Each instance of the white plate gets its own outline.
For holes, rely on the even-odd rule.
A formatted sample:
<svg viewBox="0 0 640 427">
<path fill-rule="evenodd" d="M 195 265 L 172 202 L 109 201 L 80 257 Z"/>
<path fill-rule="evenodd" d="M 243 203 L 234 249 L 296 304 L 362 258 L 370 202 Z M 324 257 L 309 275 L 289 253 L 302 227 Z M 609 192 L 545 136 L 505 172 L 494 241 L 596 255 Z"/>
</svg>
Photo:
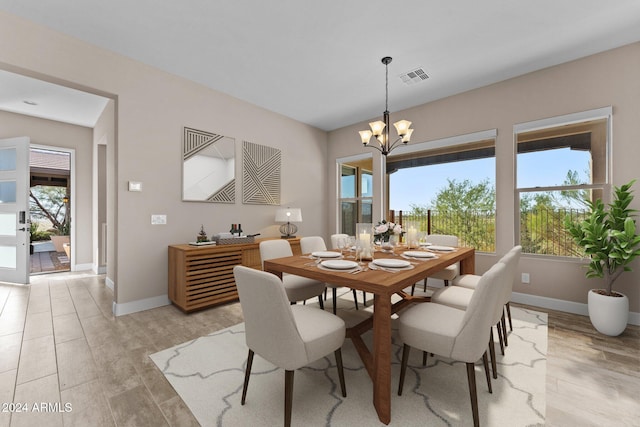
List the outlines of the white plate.
<svg viewBox="0 0 640 427">
<path fill-rule="evenodd" d="M 429 252 L 421 251 L 405 251 L 403 254 L 406 256 L 416 258 L 434 258 L 437 256 L 434 254 Z"/>
<path fill-rule="evenodd" d="M 433 245 L 428 247 L 429 250 L 442 251 L 454 251 L 455 249 L 455 248 L 448 246 L 439 246 Z"/>
<path fill-rule="evenodd" d="M 342 256 L 339 252 L 325 251 L 318 251 L 317 252 L 313 252 L 310 254 L 314 257 L 319 258 L 338 258 Z"/>
<path fill-rule="evenodd" d="M 353 261 L 341 260 L 327 260 L 322 262 L 319 264 L 326 268 L 340 270 L 345 270 L 352 269 L 358 267 L 358 263 Z"/>
<path fill-rule="evenodd" d="M 396 259 L 376 259 L 372 261 L 373 264 L 381 267 L 392 268 L 405 268 L 411 265 L 408 261 Z"/>
<path fill-rule="evenodd" d="M 422 243 L 420 243 L 421 248 L 422 247 L 425 247 L 432 246 L 432 243 L 426 242 Z"/>
</svg>

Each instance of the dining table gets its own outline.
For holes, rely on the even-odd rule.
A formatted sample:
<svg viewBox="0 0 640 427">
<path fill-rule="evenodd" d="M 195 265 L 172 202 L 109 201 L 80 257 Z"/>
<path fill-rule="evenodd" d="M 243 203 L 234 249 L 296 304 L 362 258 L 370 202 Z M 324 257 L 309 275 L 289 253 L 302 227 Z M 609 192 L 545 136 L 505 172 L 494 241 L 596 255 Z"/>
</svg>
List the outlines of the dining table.
<svg viewBox="0 0 640 427">
<path fill-rule="evenodd" d="M 391 420 L 391 401 L 392 315 L 415 302 L 429 302 L 429 297 L 410 295 L 405 289 L 454 263 L 460 263 L 460 274 L 475 274 L 475 249 L 470 247 L 457 247 L 444 251 L 429 251 L 436 256 L 432 258 L 410 257 L 406 255 L 407 251 L 400 248 L 390 252 L 375 251 L 372 257 L 376 260 L 397 260 L 406 259 L 410 265 L 404 268 L 392 268 L 380 267 L 370 261 L 361 262 L 359 266 L 349 270 L 324 269 L 322 264 L 311 260 L 310 254 L 306 254 L 268 260 L 264 261 L 263 269 L 281 277 L 285 273 L 297 275 L 340 286 L 368 292 L 374 294 L 373 316 L 347 329 L 346 336 L 351 339 L 373 383 L 373 403 L 380 421 L 385 424 L 389 424 Z M 364 341 L 362 335 L 373 328 L 373 342 L 370 350 Z M 393 295 L 399 295 L 400 299 L 392 303 Z"/>
</svg>

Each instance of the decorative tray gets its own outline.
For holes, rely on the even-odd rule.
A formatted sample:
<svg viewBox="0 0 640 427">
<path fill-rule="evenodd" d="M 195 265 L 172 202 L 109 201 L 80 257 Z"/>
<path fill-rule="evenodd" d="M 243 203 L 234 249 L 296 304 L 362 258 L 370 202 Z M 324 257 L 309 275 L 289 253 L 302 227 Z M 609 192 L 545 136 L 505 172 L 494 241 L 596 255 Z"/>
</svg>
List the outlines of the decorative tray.
<svg viewBox="0 0 640 427">
<path fill-rule="evenodd" d="M 246 236 L 242 237 L 237 237 L 223 238 L 215 237 L 217 245 L 235 244 L 254 243 L 255 239 L 254 236 Z"/>
</svg>

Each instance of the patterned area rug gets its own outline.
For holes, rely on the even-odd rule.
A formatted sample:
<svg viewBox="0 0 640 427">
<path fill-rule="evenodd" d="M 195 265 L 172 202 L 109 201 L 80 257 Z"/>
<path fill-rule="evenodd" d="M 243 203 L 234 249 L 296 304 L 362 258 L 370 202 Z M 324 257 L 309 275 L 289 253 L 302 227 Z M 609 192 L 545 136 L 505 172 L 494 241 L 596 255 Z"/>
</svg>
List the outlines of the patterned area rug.
<svg viewBox="0 0 640 427">
<path fill-rule="evenodd" d="M 240 405 L 244 370 L 248 350 L 245 344 L 244 323 L 234 326 L 154 354 L 150 355 L 202 426 L 282 425 L 283 421 L 284 372 L 255 355 L 245 406 Z M 488 393 L 481 361 L 475 365 L 481 426 L 526 426 L 543 425 L 545 421 L 545 385 L 547 342 L 547 314 L 513 307 L 513 332 L 509 333 L 506 355 L 502 356 L 497 342 L 498 379 L 492 381 L 493 394 Z M 397 395 L 397 390 L 402 347 L 394 329 L 393 341 L 391 426 L 473 426 L 465 365 L 437 356 L 428 358 L 427 368 L 421 365 L 421 351 L 412 350 L 402 397 Z M 370 426 L 381 425 L 372 404 L 372 384 L 351 342 L 346 339 L 343 349 L 347 398 L 341 397 L 333 354 L 295 372 L 292 424 L 314 426 Z M 349 325 L 370 314 L 371 309 L 355 311 L 352 305 L 344 304 L 345 310 L 337 310 Z M 364 335 L 371 342 L 370 332 Z"/>
</svg>

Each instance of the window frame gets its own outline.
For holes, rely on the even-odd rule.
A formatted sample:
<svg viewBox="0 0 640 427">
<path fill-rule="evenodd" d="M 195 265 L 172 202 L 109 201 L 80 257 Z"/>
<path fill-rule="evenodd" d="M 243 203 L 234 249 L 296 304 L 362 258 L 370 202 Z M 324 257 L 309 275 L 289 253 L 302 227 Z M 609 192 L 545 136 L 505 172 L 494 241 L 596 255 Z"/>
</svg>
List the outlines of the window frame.
<svg viewBox="0 0 640 427">
<path fill-rule="evenodd" d="M 513 127 L 513 151 L 514 173 L 513 177 L 514 189 L 514 238 L 515 244 L 521 244 L 521 217 L 520 203 L 522 194 L 546 192 L 555 192 L 567 190 L 601 190 L 604 204 L 610 203 L 611 191 L 612 159 L 612 106 L 595 109 L 516 124 Z M 576 185 L 566 185 L 523 187 L 518 187 L 518 134 L 541 130 L 550 130 L 564 126 L 606 119 L 605 143 L 604 182 Z M 541 258 L 575 260 L 575 257 L 557 255 L 526 253 L 526 255 Z"/>
</svg>

